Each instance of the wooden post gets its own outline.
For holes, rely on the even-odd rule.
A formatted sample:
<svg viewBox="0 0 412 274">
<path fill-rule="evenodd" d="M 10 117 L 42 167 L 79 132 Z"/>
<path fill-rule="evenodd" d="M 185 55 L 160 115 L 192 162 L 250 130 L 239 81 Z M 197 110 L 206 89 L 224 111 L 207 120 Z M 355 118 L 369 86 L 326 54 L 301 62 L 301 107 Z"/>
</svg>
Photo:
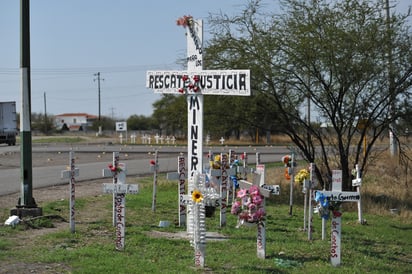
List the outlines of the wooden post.
<svg viewBox="0 0 412 274">
<path fill-rule="evenodd" d="M 157 174 L 159 166 L 158 165 L 158 152 L 156 149 L 155 154 L 154 165 L 151 165 L 152 170 L 154 175 L 153 176 L 153 186 L 152 203 L 152 211 L 155 212 L 156 210 L 157 189 Z"/>
<path fill-rule="evenodd" d="M 181 227 L 186 225 L 186 216 L 187 204 L 185 201 L 184 197 L 186 193 L 185 191 L 186 179 L 187 178 L 186 167 L 185 157 L 182 155 L 178 157 L 178 161 L 177 172 L 167 173 L 167 179 L 170 180 L 177 180 L 179 181 L 178 186 L 178 214 L 179 226 Z"/>
<path fill-rule="evenodd" d="M 70 150 L 69 155 L 69 170 L 67 170 L 61 171 L 61 178 L 64 179 L 69 179 L 69 186 L 70 198 L 69 203 L 70 211 L 69 222 L 70 232 L 73 233 L 75 232 L 75 177 L 79 177 L 79 169 L 75 167 L 75 161 L 74 152 Z"/>
</svg>

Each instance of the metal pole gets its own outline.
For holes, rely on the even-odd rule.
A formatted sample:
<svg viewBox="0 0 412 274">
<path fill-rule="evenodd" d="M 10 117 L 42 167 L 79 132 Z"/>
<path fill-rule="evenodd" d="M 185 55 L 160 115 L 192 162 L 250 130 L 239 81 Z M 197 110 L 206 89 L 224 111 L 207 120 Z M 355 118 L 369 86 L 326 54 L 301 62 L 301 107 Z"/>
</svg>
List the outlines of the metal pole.
<svg viewBox="0 0 412 274">
<path fill-rule="evenodd" d="M 21 107 L 20 130 L 21 148 L 20 146 L 21 154 L 21 178 L 22 182 L 21 187 L 21 195 L 18 203 L 18 207 L 23 207 L 33 208 L 37 207 L 32 195 L 32 158 L 31 115 L 31 98 L 30 59 L 30 17 L 29 0 L 21 0 L 21 69 Z"/>
</svg>

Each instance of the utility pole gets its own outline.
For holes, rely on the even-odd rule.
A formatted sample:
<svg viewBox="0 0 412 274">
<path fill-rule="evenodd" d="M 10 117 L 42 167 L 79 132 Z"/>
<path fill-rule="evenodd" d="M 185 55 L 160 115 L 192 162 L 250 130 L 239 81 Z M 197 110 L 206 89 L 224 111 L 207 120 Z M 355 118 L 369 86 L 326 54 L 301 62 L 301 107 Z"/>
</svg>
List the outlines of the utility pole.
<svg viewBox="0 0 412 274">
<path fill-rule="evenodd" d="M 20 150 L 21 154 L 20 158 L 21 166 L 21 192 L 16 209 L 11 209 L 11 214 L 21 217 L 30 216 L 42 216 L 42 209 L 38 208 L 32 194 L 33 190 L 32 161 L 32 146 L 31 123 L 31 88 L 30 55 L 30 11 L 29 0 L 20 0 L 20 18 L 21 22 L 20 41 L 21 52 L 20 56 L 21 78 L 21 106 L 20 129 L 20 137 L 21 143 Z"/>
<path fill-rule="evenodd" d="M 45 133 L 46 135 L 48 131 L 47 120 L 47 116 L 46 101 L 46 92 L 44 92 L 44 117 L 45 129 Z"/>
<path fill-rule="evenodd" d="M 388 39 L 388 71 L 389 91 L 388 89 L 389 94 L 390 106 L 389 105 L 390 111 L 390 117 L 392 120 L 389 126 L 389 140 L 390 156 L 398 156 L 398 143 L 396 133 L 396 124 L 394 119 L 396 110 L 395 101 L 396 96 L 395 93 L 394 79 L 393 70 L 392 40 L 391 35 L 391 24 L 390 11 L 389 0 L 386 0 L 386 14 Z"/>
<path fill-rule="evenodd" d="M 97 79 L 98 85 L 98 122 L 99 120 L 98 134 L 101 135 L 102 133 L 101 116 L 101 94 L 100 81 L 105 79 L 101 79 L 100 74 L 100 72 L 97 73 L 93 75 L 97 77 L 97 78 L 94 79 L 95 82 Z"/>
</svg>

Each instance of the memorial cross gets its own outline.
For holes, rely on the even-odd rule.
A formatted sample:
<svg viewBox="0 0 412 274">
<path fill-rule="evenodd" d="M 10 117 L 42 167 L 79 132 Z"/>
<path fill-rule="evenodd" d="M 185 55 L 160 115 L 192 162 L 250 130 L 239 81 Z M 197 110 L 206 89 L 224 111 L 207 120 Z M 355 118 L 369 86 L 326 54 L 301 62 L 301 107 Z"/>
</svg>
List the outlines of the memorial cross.
<svg viewBox="0 0 412 274">
<path fill-rule="evenodd" d="M 103 184 L 103 192 L 106 194 L 113 194 L 114 199 L 113 203 L 114 213 L 114 222 L 116 229 L 116 239 L 115 244 L 116 250 L 122 251 L 125 247 L 125 198 L 126 194 L 138 194 L 138 185 L 134 184 L 126 184 L 126 171 L 127 173 L 126 165 L 122 163 L 118 163 L 118 152 L 113 152 L 113 162 L 117 164 L 108 169 L 103 169 L 103 173 L 104 177 L 108 177 L 109 173 L 112 174 L 113 178 L 117 178 L 115 179 L 112 184 L 106 183 Z"/>
<path fill-rule="evenodd" d="M 279 195 L 279 190 L 280 190 L 279 186 L 275 186 L 278 192 L 273 191 L 270 189 L 261 184 L 260 174 L 256 173 L 255 172 L 254 180 L 253 182 L 249 182 L 245 180 L 239 180 L 239 185 L 241 189 L 245 189 L 248 190 L 252 185 L 256 185 L 259 186 L 259 190 L 261 195 L 264 197 L 263 200 L 263 207 L 265 211 L 265 203 L 266 198 L 268 198 L 272 195 Z M 257 257 L 263 259 L 267 258 L 266 257 L 266 227 L 264 221 L 262 221 L 257 223 Z"/>
<path fill-rule="evenodd" d="M 69 179 L 69 186 L 70 198 L 69 202 L 70 212 L 70 218 L 69 225 L 71 233 L 75 233 L 75 177 L 79 177 L 79 169 L 75 167 L 75 161 L 74 152 L 70 150 L 69 155 L 69 168 L 70 169 L 61 171 L 61 178 L 64 179 Z"/>
<path fill-rule="evenodd" d="M 356 178 L 352 180 L 352 186 L 357 188 L 356 189 L 356 190 L 359 195 L 359 199 L 357 203 L 358 207 L 358 220 L 360 224 L 364 224 L 365 222 L 363 219 L 362 214 L 362 210 L 361 197 L 360 193 L 361 191 L 361 187 L 362 183 L 361 174 L 358 164 L 356 164 L 353 172 L 356 174 Z"/>
<path fill-rule="evenodd" d="M 188 132 L 187 136 L 188 148 L 188 178 L 193 177 L 196 172 L 203 173 L 203 95 L 250 96 L 250 70 L 203 70 L 203 20 L 195 20 L 190 16 L 186 16 L 178 20 L 178 25 L 182 25 L 186 28 L 187 48 L 187 71 L 147 71 L 146 78 L 146 87 L 154 90 L 155 93 L 166 94 L 186 94 L 188 117 Z M 188 193 L 192 193 L 195 187 L 190 183 L 194 180 L 189 180 L 188 187 Z M 187 220 L 193 219 L 192 212 L 188 211 Z"/>
<path fill-rule="evenodd" d="M 334 202 L 356 202 L 360 200 L 360 195 L 358 192 L 354 192 L 342 191 L 342 170 L 332 170 L 332 191 L 315 191 L 315 196 L 322 195 L 326 198 L 329 203 Z M 330 252 L 331 256 L 331 264 L 334 266 L 339 266 L 341 263 L 341 216 L 342 214 L 339 207 L 334 209 L 332 213 L 331 226 L 331 248 Z"/>
</svg>

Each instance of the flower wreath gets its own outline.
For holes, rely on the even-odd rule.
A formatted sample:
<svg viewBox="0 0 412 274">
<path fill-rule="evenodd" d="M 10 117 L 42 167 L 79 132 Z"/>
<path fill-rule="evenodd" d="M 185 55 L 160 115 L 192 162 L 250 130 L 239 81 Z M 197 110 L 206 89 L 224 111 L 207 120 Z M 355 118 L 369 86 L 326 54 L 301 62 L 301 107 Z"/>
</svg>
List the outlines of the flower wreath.
<svg viewBox="0 0 412 274">
<path fill-rule="evenodd" d="M 239 216 L 238 217 L 240 225 L 244 222 L 251 223 L 258 223 L 263 221 L 266 214 L 263 205 L 263 197 L 260 193 L 259 188 L 260 187 L 252 185 L 248 190 L 244 189 L 240 189 L 237 193 L 237 197 L 232 206 L 231 210 L 231 214 Z"/>
<path fill-rule="evenodd" d="M 305 168 L 306 169 L 302 169 L 295 175 L 294 179 L 295 183 L 297 183 L 301 185 L 302 185 L 305 179 L 308 180 L 310 178 L 310 174 L 309 170 Z"/>
<path fill-rule="evenodd" d="M 342 213 L 340 212 L 340 208 L 341 202 L 331 201 L 330 201 L 325 197 L 323 193 L 317 192 L 316 191 L 315 200 L 317 203 L 318 201 L 317 209 L 319 214 L 322 219 L 328 220 L 331 212 L 332 212 L 333 216 L 336 217 L 340 217 Z"/>
</svg>

